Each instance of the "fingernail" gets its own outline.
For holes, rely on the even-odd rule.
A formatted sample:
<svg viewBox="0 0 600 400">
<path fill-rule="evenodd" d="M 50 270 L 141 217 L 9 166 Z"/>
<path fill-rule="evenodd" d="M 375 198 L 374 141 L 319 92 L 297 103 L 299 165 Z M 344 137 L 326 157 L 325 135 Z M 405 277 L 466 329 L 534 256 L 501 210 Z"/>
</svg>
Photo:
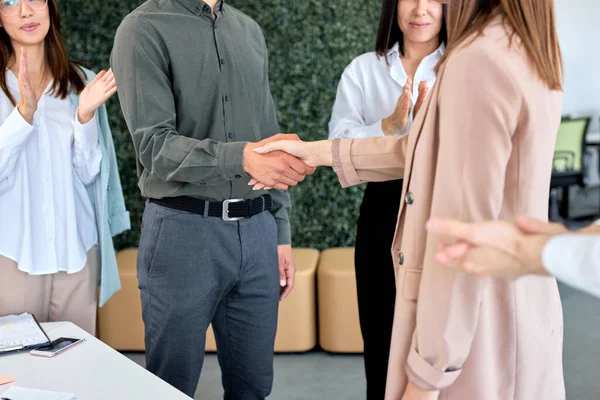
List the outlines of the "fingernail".
<svg viewBox="0 0 600 400">
<path fill-rule="evenodd" d="M 286 280 L 280 280 L 280 285 L 281 287 L 285 287 L 286 285 Z"/>
<path fill-rule="evenodd" d="M 261 147 L 253 149 L 254 152 L 258 153 L 262 153 L 264 151 L 263 147 Z"/>
</svg>

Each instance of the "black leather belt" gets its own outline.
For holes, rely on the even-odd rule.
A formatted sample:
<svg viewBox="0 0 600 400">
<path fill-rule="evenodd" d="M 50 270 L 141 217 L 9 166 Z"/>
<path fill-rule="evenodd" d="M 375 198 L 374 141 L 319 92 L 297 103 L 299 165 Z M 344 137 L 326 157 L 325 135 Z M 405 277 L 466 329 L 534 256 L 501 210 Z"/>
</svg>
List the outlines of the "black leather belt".
<svg viewBox="0 0 600 400">
<path fill-rule="evenodd" d="M 201 215 L 221 218 L 226 221 L 236 221 L 241 219 L 248 218 L 266 211 L 270 211 L 272 207 L 272 198 L 270 194 L 266 194 L 254 199 L 229 199 L 222 202 L 217 202 L 184 196 L 159 199 L 149 199 L 149 201 L 169 208 Z"/>
</svg>

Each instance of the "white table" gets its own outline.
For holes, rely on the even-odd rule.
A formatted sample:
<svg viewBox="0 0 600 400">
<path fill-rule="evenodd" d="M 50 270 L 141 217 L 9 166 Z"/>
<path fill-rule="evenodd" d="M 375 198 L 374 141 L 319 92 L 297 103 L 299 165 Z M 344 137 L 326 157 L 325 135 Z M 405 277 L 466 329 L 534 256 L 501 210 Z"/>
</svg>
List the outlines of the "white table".
<svg viewBox="0 0 600 400">
<path fill-rule="evenodd" d="M 78 400 L 121 400 L 148 399 L 189 400 L 189 397 L 152 374 L 148 371 L 70 322 L 42 323 L 41 324 L 51 340 L 61 337 L 85 337 L 86 341 L 71 348 L 53 358 L 33 357 L 28 352 L 0 355 L 0 375 L 9 375 L 17 380 L 14 384 L 0 386 L 0 394 L 6 391 L 12 385 L 29 388 L 74 393 Z"/>
</svg>

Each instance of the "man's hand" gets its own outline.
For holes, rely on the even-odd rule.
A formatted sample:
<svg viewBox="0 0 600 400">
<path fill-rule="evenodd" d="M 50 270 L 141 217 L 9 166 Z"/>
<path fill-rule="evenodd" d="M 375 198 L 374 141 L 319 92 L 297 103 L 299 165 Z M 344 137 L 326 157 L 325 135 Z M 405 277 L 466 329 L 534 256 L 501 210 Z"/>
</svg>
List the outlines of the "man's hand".
<svg viewBox="0 0 600 400">
<path fill-rule="evenodd" d="M 436 255 L 435 259 L 438 263 L 458 268 L 465 272 L 483 277 L 491 276 L 508 280 L 513 280 L 523 275 L 532 274 L 547 275 L 543 266 L 541 254 L 546 243 L 553 236 L 547 235 L 532 235 L 522 232 L 516 225 L 506 221 L 490 221 L 474 223 L 463 223 L 451 220 L 431 220 L 426 227 L 429 232 L 443 237 L 446 241 L 441 247 Z"/>
<path fill-rule="evenodd" d="M 291 245 L 278 245 L 278 253 L 279 269 L 281 293 L 280 294 L 280 301 L 286 298 L 292 290 L 294 286 L 296 268 L 294 262 L 292 253 L 292 249 Z"/>
<path fill-rule="evenodd" d="M 280 151 L 264 154 L 258 154 L 252 150 L 261 147 L 271 142 L 281 140 L 300 140 L 298 136 L 294 134 L 279 134 L 257 143 L 250 143 L 245 147 L 243 155 L 243 169 L 255 180 L 264 184 L 264 186 L 281 190 L 286 190 L 291 186 L 296 186 L 299 182 L 303 181 L 306 175 L 314 173 L 314 168 L 308 166 L 300 160 L 284 152 Z"/>
<path fill-rule="evenodd" d="M 438 400 L 439 395 L 439 391 L 427 391 L 420 388 L 413 383 L 414 382 L 408 381 L 407 387 L 403 396 L 401 400 Z"/>
</svg>

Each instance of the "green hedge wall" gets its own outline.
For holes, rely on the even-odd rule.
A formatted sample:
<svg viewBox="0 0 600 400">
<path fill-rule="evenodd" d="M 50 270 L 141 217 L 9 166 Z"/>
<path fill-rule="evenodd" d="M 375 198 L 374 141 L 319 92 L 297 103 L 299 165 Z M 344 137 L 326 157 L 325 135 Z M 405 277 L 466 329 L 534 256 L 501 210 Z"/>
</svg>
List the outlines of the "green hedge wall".
<svg viewBox="0 0 600 400">
<path fill-rule="evenodd" d="M 373 50 L 381 0 L 329 0 L 226 0 L 231 4 L 254 18 L 263 29 L 270 55 L 270 79 L 282 132 L 297 132 L 305 140 L 315 140 L 327 138 L 327 127 L 340 76 L 344 68 L 356 55 Z M 293 203 L 292 226 L 294 246 L 321 249 L 340 246 L 353 246 L 357 216 L 364 187 L 342 189 L 331 169 L 322 168 L 300 185 L 290 190 Z M 106 0 L 102 1 L 58 0 L 61 8 L 62 31 L 71 58 L 96 71 L 109 67 L 109 58 L 115 31 L 123 17 L 144 1 L 138 0 Z M 144 202 L 137 186 L 134 149 L 120 110 L 117 95 L 107 105 L 117 149 L 121 177 L 127 204 L 132 216 L 132 229 L 116 238 L 116 248 L 137 247 Z"/>
</svg>

